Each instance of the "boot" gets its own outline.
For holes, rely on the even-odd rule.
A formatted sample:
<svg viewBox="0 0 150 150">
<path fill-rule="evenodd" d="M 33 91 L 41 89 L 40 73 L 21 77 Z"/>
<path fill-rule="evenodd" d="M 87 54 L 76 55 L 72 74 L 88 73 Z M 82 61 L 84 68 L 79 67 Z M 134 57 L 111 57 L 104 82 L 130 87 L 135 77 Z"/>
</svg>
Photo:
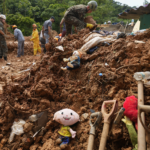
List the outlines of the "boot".
<svg viewBox="0 0 150 150">
<path fill-rule="evenodd" d="M 59 137 L 56 141 L 56 145 L 57 143 L 58 145 L 62 143 L 62 141 Z"/>
<path fill-rule="evenodd" d="M 64 144 L 60 145 L 61 150 L 62 149 L 65 149 L 67 146 L 67 144 Z"/>
<path fill-rule="evenodd" d="M 6 57 L 5 55 L 4 60 L 7 61 L 7 56 Z"/>
</svg>

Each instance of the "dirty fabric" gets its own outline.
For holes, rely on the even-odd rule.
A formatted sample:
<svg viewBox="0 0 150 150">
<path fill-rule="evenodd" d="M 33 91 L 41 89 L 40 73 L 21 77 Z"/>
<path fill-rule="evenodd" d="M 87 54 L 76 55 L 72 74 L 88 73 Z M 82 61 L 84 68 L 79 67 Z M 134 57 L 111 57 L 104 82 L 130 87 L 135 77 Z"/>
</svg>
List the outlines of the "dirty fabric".
<svg viewBox="0 0 150 150">
<path fill-rule="evenodd" d="M 5 38 L 1 33 L 0 35 L 0 58 L 5 57 L 7 57 L 8 48 L 7 47 Z M 0 30 L 5 33 L 4 31 L 4 27 L 2 22 L 0 20 Z"/>
<path fill-rule="evenodd" d="M 99 47 L 96 46 L 92 48 L 87 51 L 87 54 L 91 54 Z"/>
<path fill-rule="evenodd" d="M 77 6 L 73 6 L 69 8 L 66 12 L 64 17 L 66 26 L 67 33 L 68 34 L 66 35 L 71 34 L 72 25 L 76 27 L 78 31 L 86 27 L 86 23 L 84 21 L 85 14 L 87 13 L 87 9 L 85 5 L 75 5 Z"/>
</svg>

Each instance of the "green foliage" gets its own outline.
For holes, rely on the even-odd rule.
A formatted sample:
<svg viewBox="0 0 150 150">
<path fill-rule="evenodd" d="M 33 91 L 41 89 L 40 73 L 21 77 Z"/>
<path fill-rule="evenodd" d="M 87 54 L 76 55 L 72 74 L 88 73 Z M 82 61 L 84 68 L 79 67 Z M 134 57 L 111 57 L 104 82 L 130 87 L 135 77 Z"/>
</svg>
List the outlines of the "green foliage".
<svg viewBox="0 0 150 150">
<path fill-rule="evenodd" d="M 40 30 L 45 20 L 47 20 L 52 16 L 56 17 L 55 18 L 55 23 L 53 23 L 53 29 L 59 32 L 59 25 L 62 18 L 66 10 L 70 7 L 74 5 L 82 4 L 86 5 L 90 1 L 88 0 L 0 0 L 0 12 L 5 14 L 9 14 L 7 16 L 8 19 L 6 20 L 10 25 L 15 24 L 23 31 L 24 35 L 30 35 L 32 31 L 32 29 L 31 25 L 36 22 L 38 22 L 38 24 Z M 120 3 L 113 0 L 96 0 L 98 4 L 98 9 L 94 12 L 92 14 L 88 14 L 88 15 L 92 15 L 98 24 L 101 24 L 110 20 L 110 21 L 114 22 L 118 22 L 122 21 L 127 22 L 127 20 L 118 19 L 117 15 L 127 9 L 128 9 L 132 8 L 127 5 L 123 5 Z"/>
<path fill-rule="evenodd" d="M 32 33 L 32 24 L 34 24 L 35 22 L 34 19 L 33 19 L 29 17 L 25 17 L 20 14 L 12 15 L 14 14 L 9 14 L 7 17 L 7 23 L 11 25 L 15 25 L 14 24 L 18 26 L 18 27 L 22 32 L 24 36 L 31 35 Z M 39 24 L 41 23 L 36 23 L 37 24 L 39 32 L 42 28 L 43 27 Z"/>
</svg>

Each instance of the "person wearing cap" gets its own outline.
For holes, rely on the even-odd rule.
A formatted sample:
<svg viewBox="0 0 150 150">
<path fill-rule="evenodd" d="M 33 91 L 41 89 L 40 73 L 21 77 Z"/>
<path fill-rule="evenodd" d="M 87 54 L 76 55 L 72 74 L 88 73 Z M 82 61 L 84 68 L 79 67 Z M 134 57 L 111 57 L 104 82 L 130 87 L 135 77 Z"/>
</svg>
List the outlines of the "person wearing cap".
<svg viewBox="0 0 150 150">
<path fill-rule="evenodd" d="M 111 21 L 108 21 L 108 24 L 111 24 Z"/>
<path fill-rule="evenodd" d="M 32 38 L 29 40 L 33 42 L 34 55 L 38 54 L 37 53 L 37 50 L 40 54 L 41 52 L 41 48 L 39 44 L 39 37 L 38 33 L 37 26 L 38 25 L 34 24 L 31 26 L 33 27 Z"/>
<path fill-rule="evenodd" d="M 49 38 L 52 37 L 52 24 L 55 20 L 56 19 L 52 16 L 49 20 L 47 20 L 44 22 L 42 30 L 43 30 L 43 37 L 45 38 L 46 42 L 46 44 L 49 43 Z"/>
<path fill-rule="evenodd" d="M 6 18 L 6 16 L 2 14 L 0 14 L 0 58 L 1 60 L 3 56 L 4 58 L 4 60 L 7 61 L 7 54 L 8 50 L 5 38 L 6 34 L 5 33 L 4 26 Z"/>
<path fill-rule="evenodd" d="M 96 1 L 91 1 L 86 5 L 88 6 L 84 5 L 76 5 L 69 8 L 66 12 L 64 16 L 64 18 L 66 26 L 67 33 L 65 34 L 69 35 L 67 34 L 71 34 L 72 25 L 76 27 L 78 31 L 86 27 L 91 29 L 95 26 L 94 25 L 87 23 L 84 22 L 84 18 L 87 13 L 93 13 L 91 12 L 96 10 L 98 5 Z"/>
<path fill-rule="evenodd" d="M 18 40 L 18 48 L 17 57 L 20 57 L 22 55 L 23 57 L 24 53 L 24 42 L 25 40 L 21 30 L 16 27 L 18 26 L 14 25 L 12 27 L 14 31 L 14 35 L 16 40 Z"/>
</svg>

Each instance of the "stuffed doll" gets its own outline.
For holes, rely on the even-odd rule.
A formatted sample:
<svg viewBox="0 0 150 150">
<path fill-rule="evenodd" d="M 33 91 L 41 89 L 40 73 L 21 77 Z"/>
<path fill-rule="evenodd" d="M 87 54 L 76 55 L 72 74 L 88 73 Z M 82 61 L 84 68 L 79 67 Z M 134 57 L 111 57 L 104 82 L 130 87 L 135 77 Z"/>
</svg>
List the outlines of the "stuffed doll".
<svg viewBox="0 0 150 150">
<path fill-rule="evenodd" d="M 62 124 L 62 126 L 58 132 L 60 136 L 56 141 L 57 144 L 60 144 L 60 148 L 63 149 L 65 149 L 69 143 L 71 137 L 74 138 L 75 138 L 76 134 L 76 132 L 72 130 L 69 126 L 73 125 L 79 121 L 79 115 L 74 111 L 70 109 L 65 109 L 61 110 L 55 113 L 54 116 L 53 120 L 57 121 L 58 123 Z"/>
<path fill-rule="evenodd" d="M 61 67 L 62 70 L 72 70 L 80 67 L 80 61 L 82 54 L 80 51 L 74 51 L 72 56 L 67 59 L 68 58 L 64 58 L 63 60 L 64 62 L 68 62 L 66 67 Z"/>
<path fill-rule="evenodd" d="M 123 106 L 125 109 L 124 115 L 128 117 L 131 121 L 135 123 L 136 130 L 137 128 L 138 130 L 137 126 L 137 123 L 138 111 L 137 107 L 138 103 L 138 101 L 136 97 L 134 96 L 129 96 L 131 97 L 127 97 L 123 105 Z"/>
</svg>

